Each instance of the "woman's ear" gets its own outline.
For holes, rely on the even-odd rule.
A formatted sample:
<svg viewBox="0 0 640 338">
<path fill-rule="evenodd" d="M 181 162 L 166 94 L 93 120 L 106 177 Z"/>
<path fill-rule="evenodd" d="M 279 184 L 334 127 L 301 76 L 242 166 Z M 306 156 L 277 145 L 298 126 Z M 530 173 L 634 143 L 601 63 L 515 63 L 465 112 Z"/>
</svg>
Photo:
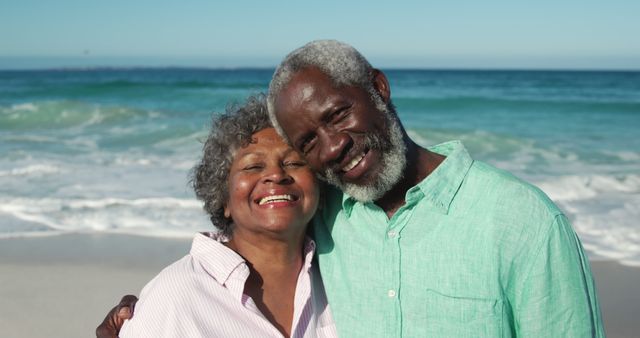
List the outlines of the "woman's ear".
<svg viewBox="0 0 640 338">
<path fill-rule="evenodd" d="M 231 216 L 231 214 L 229 210 L 226 205 L 223 206 L 224 212 L 224 217 L 226 218 L 230 218 Z"/>
</svg>

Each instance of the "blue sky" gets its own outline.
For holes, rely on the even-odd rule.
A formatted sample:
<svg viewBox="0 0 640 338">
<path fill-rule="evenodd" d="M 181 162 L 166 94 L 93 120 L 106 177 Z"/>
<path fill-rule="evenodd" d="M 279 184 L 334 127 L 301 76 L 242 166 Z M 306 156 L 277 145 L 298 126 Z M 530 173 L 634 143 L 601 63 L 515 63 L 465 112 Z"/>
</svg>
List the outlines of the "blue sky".
<svg viewBox="0 0 640 338">
<path fill-rule="evenodd" d="M 458 68 L 569 68 L 592 69 L 640 69 L 640 0 L 498 1 L 350 1 L 237 1 L 93 0 L 0 0 L 0 68 L 22 68 L 76 66 L 141 66 L 274 67 L 286 53 L 310 40 L 321 38 L 334 38 L 353 44 L 377 67 Z"/>
</svg>

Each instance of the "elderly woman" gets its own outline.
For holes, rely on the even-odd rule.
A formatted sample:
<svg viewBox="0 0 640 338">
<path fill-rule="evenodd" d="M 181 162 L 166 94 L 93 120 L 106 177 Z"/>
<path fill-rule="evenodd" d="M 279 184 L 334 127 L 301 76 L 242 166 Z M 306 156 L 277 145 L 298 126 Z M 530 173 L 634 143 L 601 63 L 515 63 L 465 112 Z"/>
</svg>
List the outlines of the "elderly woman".
<svg viewBox="0 0 640 338">
<path fill-rule="evenodd" d="M 119 337 L 302 337 L 335 336 L 335 328 L 326 300 L 317 268 L 313 263 L 314 242 L 305 236 L 308 223 L 317 209 L 319 197 L 319 187 L 314 175 L 300 155 L 286 144 L 270 125 L 263 97 L 251 97 L 245 105 L 214 119 L 213 127 L 204 147 L 204 157 L 194 169 L 194 186 L 197 197 L 204 201 L 204 206 L 218 232 L 195 235 L 190 254 L 166 268 L 144 287 L 135 309 L 135 316 L 124 324 Z"/>
</svg>

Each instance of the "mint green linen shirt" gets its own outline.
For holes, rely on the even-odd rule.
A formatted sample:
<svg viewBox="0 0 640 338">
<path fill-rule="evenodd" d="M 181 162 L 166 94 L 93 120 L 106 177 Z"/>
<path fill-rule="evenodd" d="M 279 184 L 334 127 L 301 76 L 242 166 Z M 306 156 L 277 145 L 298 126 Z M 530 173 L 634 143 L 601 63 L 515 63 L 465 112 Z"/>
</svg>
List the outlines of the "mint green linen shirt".
<svg viewBox="0 0 640 338">
<path fill-rule="evenodd" d="M 598 302 L 588 260 L 579 240 L 565 216 L 543 192 L 505 172 L 478 161 L 473 161 L 461 143 L 454 141 L 435 146 L 431 150 L 446 156 L 445 161 L 423 181 L 406 192 L 406 202 L 390 220 L 381 208 L 372 203 L 362 204 L 334 189 L 329 189 L 323 206 L 314 220 L 314 230 L 321 273 L 340 337 L 603 337 L 604 333 Z"/>
</svg>

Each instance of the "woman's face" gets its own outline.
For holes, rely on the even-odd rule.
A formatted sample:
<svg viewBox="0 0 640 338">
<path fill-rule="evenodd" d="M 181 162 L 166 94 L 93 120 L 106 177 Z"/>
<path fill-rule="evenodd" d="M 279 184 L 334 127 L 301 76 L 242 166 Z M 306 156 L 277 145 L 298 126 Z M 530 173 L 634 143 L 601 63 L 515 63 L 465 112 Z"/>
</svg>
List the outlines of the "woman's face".
<svg viewBox="0 0 640 338">
<path fill-rule="evenodd" d="M 314 175 L 304 159 L 295 151 L 286 144 L 273 128 L 267 128 L 253 134 L 251 144 L 237 151 L 231 165 L 229 177 L 229 199 L 225 209 L 225 216 L 233 218 L 234 225 L 234 236 L 240 232 L 248 231 L 256 233 L 286 234 L 284 233 L 299 234 L 305 230 L 307 224 L 317 209 L 319 197 L 319 188 Z"/>
</svg>

